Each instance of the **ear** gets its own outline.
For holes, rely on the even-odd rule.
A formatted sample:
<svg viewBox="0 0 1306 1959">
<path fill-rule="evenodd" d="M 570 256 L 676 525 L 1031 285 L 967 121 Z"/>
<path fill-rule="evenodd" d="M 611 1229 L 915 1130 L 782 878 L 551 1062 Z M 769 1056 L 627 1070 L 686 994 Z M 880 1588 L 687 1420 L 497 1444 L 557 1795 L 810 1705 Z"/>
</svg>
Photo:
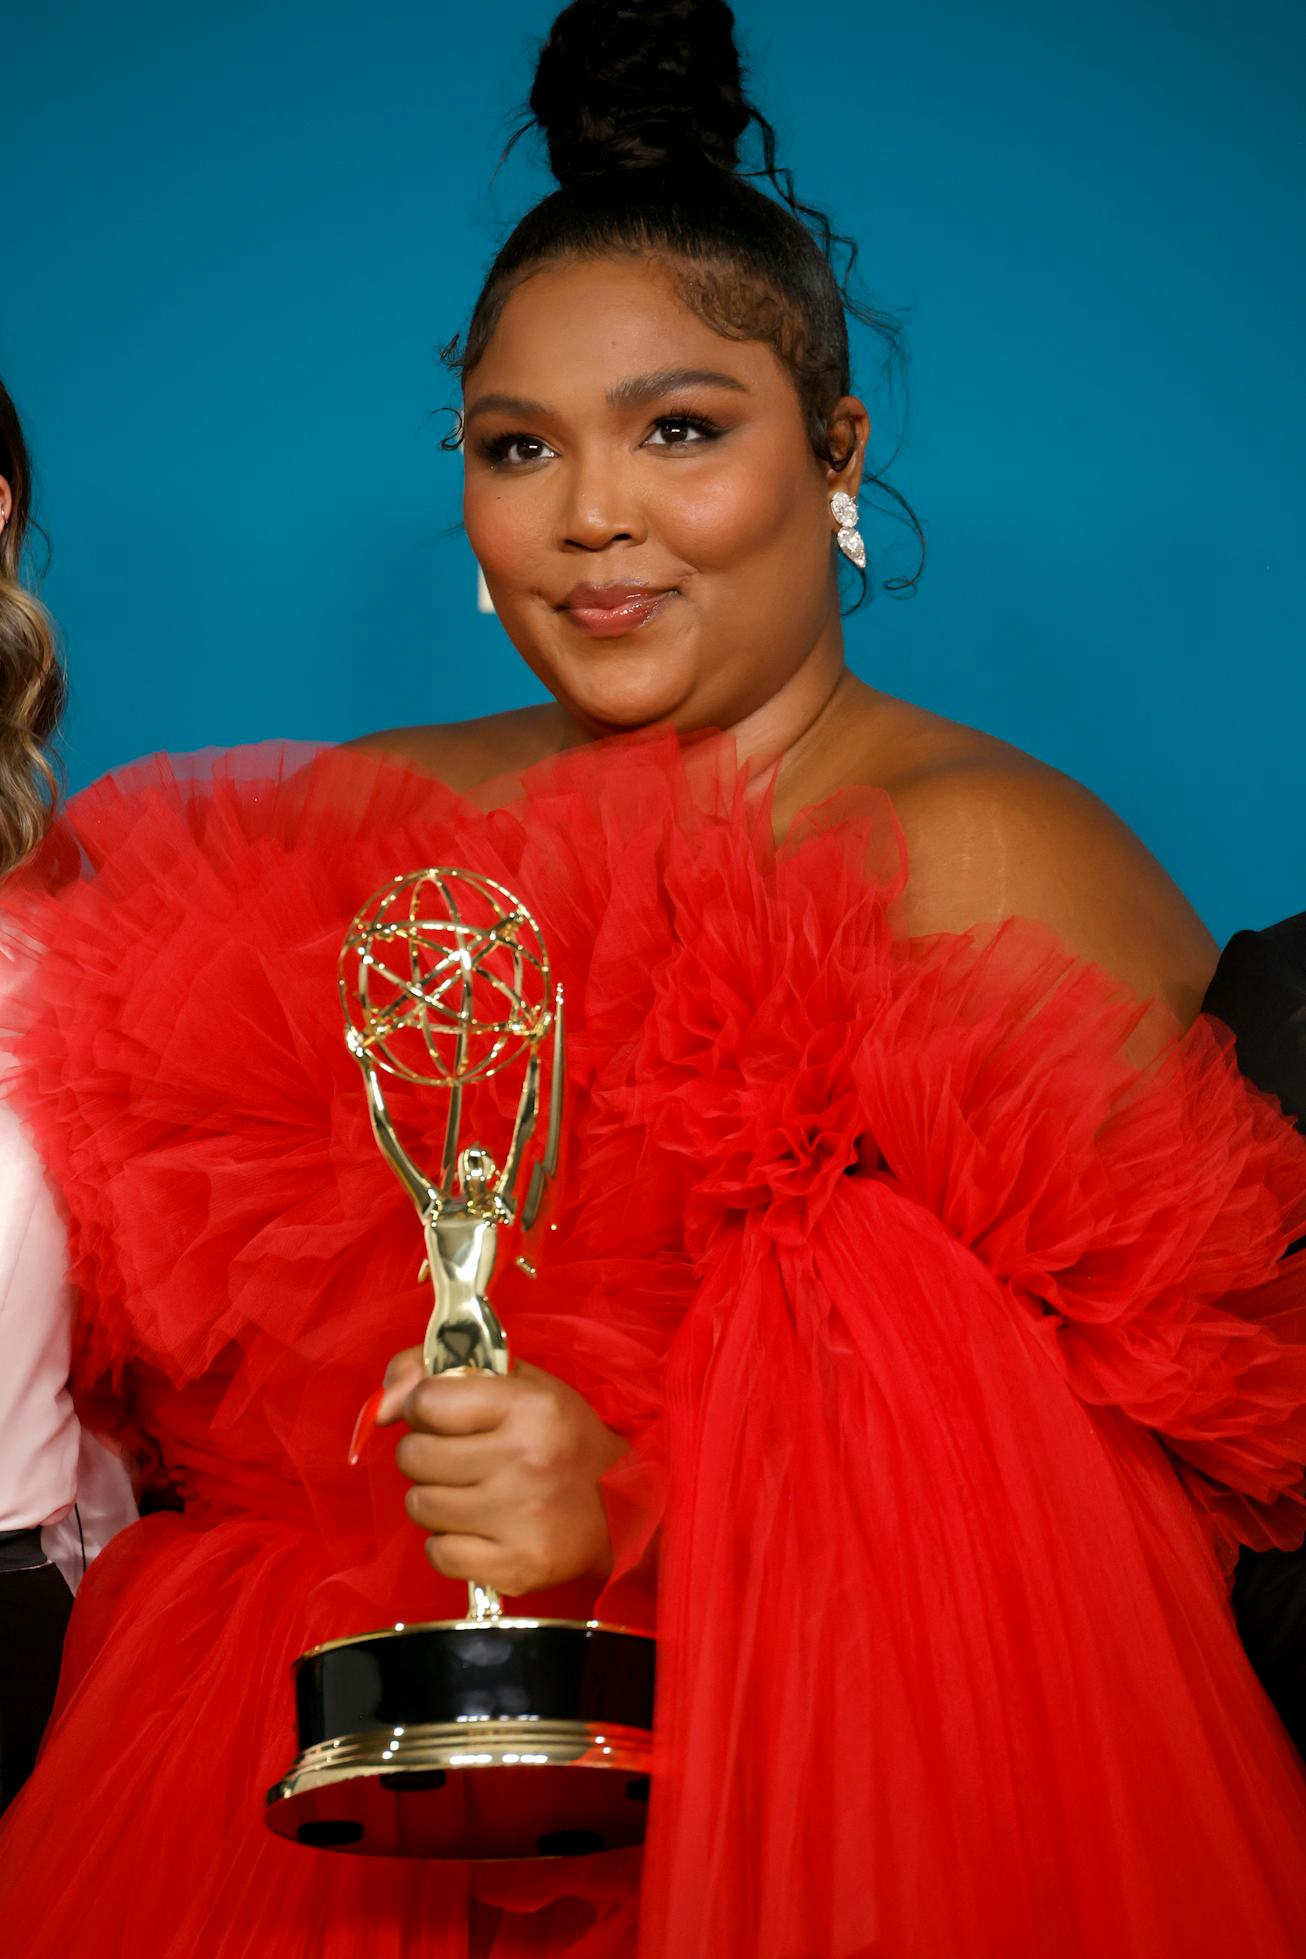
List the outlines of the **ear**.
<svg viewBox="0 0 1306 1959">
<path fill-rule="evenodd" d="M 839 467 L 826 466 L 827 495 L 842 491 L 855 499 L 860 486 L 871 432 L 870 415 L 865 405 L 858 397 L 846 396 L 841 398 L 832 411 L 829 424 L 829 450 Z"/>
<path fill-rule="evenodd" d="M 12 515 L 13 507 L 13 496 L 10 482 L 4 477 L 0 475 L 0 532 L 7 525 Z"/>
</svg>

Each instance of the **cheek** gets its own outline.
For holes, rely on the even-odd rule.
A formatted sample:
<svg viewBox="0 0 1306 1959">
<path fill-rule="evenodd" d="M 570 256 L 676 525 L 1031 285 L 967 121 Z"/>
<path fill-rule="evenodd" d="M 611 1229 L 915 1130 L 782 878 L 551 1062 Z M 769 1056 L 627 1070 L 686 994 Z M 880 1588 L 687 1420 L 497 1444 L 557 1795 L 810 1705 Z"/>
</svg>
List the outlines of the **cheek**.
<svg viewBox="0 0 1306 1959">
<path fill-rule="evenodd" d="M 505 586 L 533 584 L 533 570 L 554 539 L 547 499 L 530 495 L 527 486 L 518 486 L 515 492 L 484 484 L 466 485 L 462 504 L 464 525 L 471 549 L 490 579 Z"/>
<path fill-rule="evenodd" d="M 660 541 L 678 554 L 695 570 L 724 572 L 753 567 L 755 560 L 775 553 L 777 546 L 813 528 L 810 501 L 802 495 L 791 457 L 782 461 L 771 453 L 768 445 L 741 445 L 731 453 L 701 468 L 691 464 L 666 463 L 649 505 L 649 514 Z"/>
</svg>

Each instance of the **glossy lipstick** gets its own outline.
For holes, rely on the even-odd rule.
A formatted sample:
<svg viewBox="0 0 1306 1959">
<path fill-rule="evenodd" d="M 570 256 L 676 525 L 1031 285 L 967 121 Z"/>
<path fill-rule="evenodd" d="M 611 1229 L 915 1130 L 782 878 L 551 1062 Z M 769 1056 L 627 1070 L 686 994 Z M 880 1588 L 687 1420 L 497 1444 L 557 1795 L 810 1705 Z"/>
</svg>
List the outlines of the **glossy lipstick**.
<svg viewBox="0 0 1306 1959">
<path fill-rule="evenodd" d="M 572 623 L 592 637 L 613 637 L 628 633 L 644 625 L 673 594 L 674 588 L 657 588 L 640 584 L 614 584 L 607 585 L 579 585 L 569 593 L 559 608 Z"/>
</svg>

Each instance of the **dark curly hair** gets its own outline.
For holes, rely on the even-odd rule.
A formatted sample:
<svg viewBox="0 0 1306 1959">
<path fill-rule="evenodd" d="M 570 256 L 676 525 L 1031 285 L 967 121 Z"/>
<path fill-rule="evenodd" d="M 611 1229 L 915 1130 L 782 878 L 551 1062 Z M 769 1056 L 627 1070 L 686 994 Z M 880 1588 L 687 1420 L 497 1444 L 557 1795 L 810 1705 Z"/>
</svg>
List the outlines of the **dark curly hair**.
<svg viewBox="0 0 1306 1959">
<path fill-rule="evenodd" d="M 857 247 L 833 229 L 826 215 L 797 200 L 790 173 L 778 164 L 775 130 L 745 93 L 731 10 L 724 0 L 574 0 L 556 20 L 539 57 L 527 116 L 508 146 L 535 127 L 543 133 L 558 188 L 527 213 L 500 248 L 473 310 L 467 334 L 444 349 L 445 363 L 466 377 L 480 361 L 510 294 L 548 262 L 631 254 L 665 260 L 686 303 L 717 333 L 770 344 L 793 378 L 815 456 L 838 469 L 849 460 L 833 411 L 853 387 L 847 321 L 850 314 L 878 336 L 889 378 L 899 378 L 906 362 L 901 327 L 895 319 L 853 298 L 850 288 Z M 867 470 L 862 488 L 907 521 L 919 550 L 912 576 L 886 578 L 882 588 L 900 594 L 914 590 L 924 564 L 924 535 L 916 513 L 883 474 Z M 740 172 L 741 146 L 751 127 L 760 148 L 760 167 Z M 462 438 L 460 422 L 445 443 L 454 448 Z"/>
<path fill-rule="evenodd" d="M 0 473 L 10 485 L 12 505 L 9 521 L 0 535 L 0 877 L 14 869 L 41 841 L 59 798 L 60 780 L 51 744 L 65 701 L 65 680 L 52 620 L 22 579 L 22 555 L 31 519 L 32 476 L 27 448 L 17 410 L 6 389 L 0 383 Z"/>
</svg>

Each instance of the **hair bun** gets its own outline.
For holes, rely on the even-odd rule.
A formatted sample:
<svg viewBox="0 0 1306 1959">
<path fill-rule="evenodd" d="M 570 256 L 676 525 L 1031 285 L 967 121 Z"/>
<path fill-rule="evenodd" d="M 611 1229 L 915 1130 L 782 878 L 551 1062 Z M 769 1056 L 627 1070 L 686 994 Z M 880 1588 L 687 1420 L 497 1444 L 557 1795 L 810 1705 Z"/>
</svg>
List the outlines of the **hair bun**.
<svg viewBox="0 0 1306 1959">
<path fill-rule="evenodd" d="M 732 10 L 723 0 L 574 0 L 557 18 L 540 56 L 530 100 L 533 117 L 546 136 L 551 167 L 560 184 L 631 168 L 704 161 L 730 171 L 737 165 L 739 142 L 753 114 L 744 94 Z"/>
</svg>

